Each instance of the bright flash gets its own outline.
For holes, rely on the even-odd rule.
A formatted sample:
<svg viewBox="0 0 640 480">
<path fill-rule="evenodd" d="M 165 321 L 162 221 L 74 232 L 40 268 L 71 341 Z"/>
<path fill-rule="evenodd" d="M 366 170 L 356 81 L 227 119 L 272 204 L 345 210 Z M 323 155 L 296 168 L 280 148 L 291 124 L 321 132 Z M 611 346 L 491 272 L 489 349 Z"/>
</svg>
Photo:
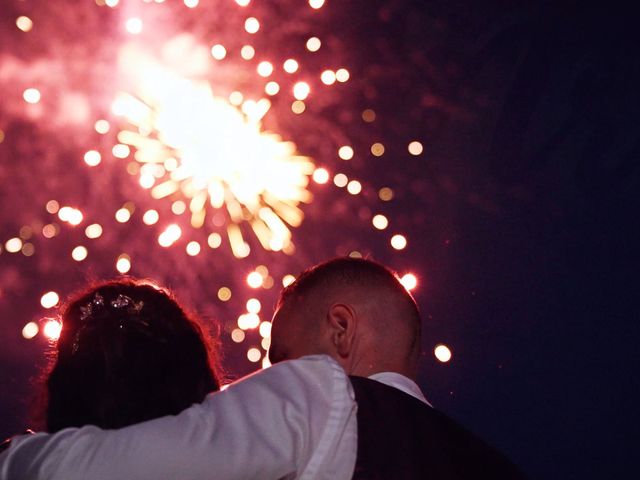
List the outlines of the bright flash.
<svg viewBox="0 0 640 480">
<path fill-rule="evenodd" d="M 61 323 L 54 319 L 50 319 L 45 322 L 43 329 L 43 332 L 46 337 L 51 340 L 56 340 L 59 338 L 62 328 Z"/>
<path fill-rule="evenodd" d="M 297 204 L 311 201 L 311 195 L 306 188 L 315 169 L 311 159 L 297 154 L 294 143 L 281 140 L 280 136 L 261 130 L 261 120 L 271 107 L 268 99 L 245 100 L 236 107 L 223 96 L 215 96 L 208 84 L 191 81 L 172 74 L 152 62 L 147 62 L 139 79 L 139 96 L 120 94 L 113 105 L 113 112 L 123 117 L 136 128 L 120 131 L 117 141 L 136 148 L 135 158 L 139 163 L 162 165 L 169 160 L 176 163 L 176 168 L 166 172 L 151 189 L 151 195 L 157 199 L 168 197 L 174 200 L 181 198 L 187 200 L 193 228 L 204 227 L 207 211 L 224 207 L 228 214 L 227 232 L 234 255 L 241 258 L 248 254 L 248 247 L 237 225 L 247 220 L 265 250 L 274 250 L 273 245 L 286 252 L 291 245 L 290 226 L 298 227 L 304 216 Z"/>
</svg>

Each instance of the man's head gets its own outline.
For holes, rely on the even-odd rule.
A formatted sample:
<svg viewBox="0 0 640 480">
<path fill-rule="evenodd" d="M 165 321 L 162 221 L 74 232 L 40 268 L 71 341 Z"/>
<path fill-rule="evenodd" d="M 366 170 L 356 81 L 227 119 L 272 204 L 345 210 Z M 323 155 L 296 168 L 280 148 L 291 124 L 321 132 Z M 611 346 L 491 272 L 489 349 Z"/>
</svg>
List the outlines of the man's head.
<svg viewBox="0 0 640 480">
<path fill-rule="evenodd" d="M 305 355 L 322 353 L 330 355 L 340 363 L 348 374 L 364 376 L 383 371 L 393 371 L 415 378 L 420 347 L 420 317 L 415 301 L 393 272 L 384 266 L 370 260 L 350 258 L 335 258 L 306 270 L 290 285 L 282 291 L 273 320 L 272 338 L 269 356 L 272 363 Z"/>
</svg>

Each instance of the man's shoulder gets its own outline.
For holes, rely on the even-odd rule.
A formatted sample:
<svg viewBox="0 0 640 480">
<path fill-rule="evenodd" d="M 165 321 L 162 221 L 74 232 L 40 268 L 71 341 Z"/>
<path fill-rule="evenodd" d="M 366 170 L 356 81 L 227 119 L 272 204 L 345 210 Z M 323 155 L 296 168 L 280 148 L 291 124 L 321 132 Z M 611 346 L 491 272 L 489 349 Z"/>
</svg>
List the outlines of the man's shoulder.
<svg viewBox="0 0 640 480">
<path fill-rule="evenodd" d="M 324 378 L 328 380 L 346 379 L 347 377 L 343 369 L 332 357 L 322 354 L 305 356 L 295 359 L 283 361 L 243 377 L 225 387 L 225 388 L 236 388 L 242 385 L 263 382 L 279 382 L 285 379 L 307 383 L 312 377 Z"/>
<path fill-rule="evenodd" d="M 472 478 L 466 475 L 481 472 L 489 474 L 494 478 L 524 478 L 506 457 L 450 417 L 408 394 L 390 386 L 362 377 L 349 377 L 353 386 L 358 407 L 359 464 L 364 470 L 373 471 L 386 468 L 380 459 L 396 458 L 411 472 L 433 471 L 444 474 L 433 478 Z M 410 475 L 405 478 L 415 478 Z"/>
</svg>

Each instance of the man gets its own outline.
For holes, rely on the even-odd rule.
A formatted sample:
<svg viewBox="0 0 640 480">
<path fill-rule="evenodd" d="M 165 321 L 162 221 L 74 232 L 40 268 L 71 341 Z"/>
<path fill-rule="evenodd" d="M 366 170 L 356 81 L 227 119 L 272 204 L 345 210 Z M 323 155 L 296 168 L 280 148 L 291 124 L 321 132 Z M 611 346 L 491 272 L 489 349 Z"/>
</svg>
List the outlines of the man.
<svg viewBox="0 0 640 480">
<path fill-rule="evenodd" d="M 301 274 L 296 281 L 282 292 L 273 322 L 270 356 L 272 363 L 311 354 L 326 354 L 335 359 L 350 376 L 358 406 L 357 418 L 358 432 L 357 457 L 354 478 L 400 478 L 405 479 L 418 478 L 451 479 L 474 478 L 508 479 L 524 477 L 507 459 L 451 420 L 431 407 L 415 382 L 420 349 L 421 320 L 415 300 L 391 271 L 382 265 L 369 260 L 348 258 L 338 258 L 311 268 Z"/>
<path fill-rule="evenodd" d="M 273 363 L 305 356 L 300 359 L 282 363 L 239 382 L 174 417 L 166 417 L 115 431 L 101 431 L 93 427 L 66 430 L 54 435 L 41 434 L 17 441 L 0 459 L 0 478 L 130 478 L 239 478 L 387 478 L 519 478 L 519 473 L 508 461 L 429 406 L 414 381 L 420 345 L 420 320 L 415 303 L 393 274 L 383 266 L 367 260 L 343 258 L 321 264 L 303 273 L 282 295 L 274 319 L 270 357 Z M 359 406 L 356 420 L 354 391 Z"/>
</svg>

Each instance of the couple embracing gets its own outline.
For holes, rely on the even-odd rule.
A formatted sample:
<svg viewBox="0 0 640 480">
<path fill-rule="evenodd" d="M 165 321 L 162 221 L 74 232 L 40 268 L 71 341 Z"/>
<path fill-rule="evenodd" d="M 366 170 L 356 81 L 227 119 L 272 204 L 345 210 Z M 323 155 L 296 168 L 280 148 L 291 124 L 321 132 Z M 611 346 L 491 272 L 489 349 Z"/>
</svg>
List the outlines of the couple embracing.
<svg viewBox="0 0 640 480">
<path fill-rule="evenodd" d="M 74 297 L 62 311 L 63 329 L 56 348 L 57 354 L 46 381 L 47 398 L 43 406 L 44 432 L 14 438 L 0 457 L 0 480 L 19 479 L 351 479 L 519 479 L 525 477 L 508 459 L 431 406 L 415 382 L 420 352 L 421 319 L 415 301 L 390 269 L 369 259 L 337 258 L 307 269 L 281 293 L 274 316 L 269 358 L 273 366 L 240 380 L 220 391 L 220 371 L 214 350 L 194 316 L 188 314 L 167 290 L 146 281 L 127 279 L 100 284 Z"/>
</svg>

